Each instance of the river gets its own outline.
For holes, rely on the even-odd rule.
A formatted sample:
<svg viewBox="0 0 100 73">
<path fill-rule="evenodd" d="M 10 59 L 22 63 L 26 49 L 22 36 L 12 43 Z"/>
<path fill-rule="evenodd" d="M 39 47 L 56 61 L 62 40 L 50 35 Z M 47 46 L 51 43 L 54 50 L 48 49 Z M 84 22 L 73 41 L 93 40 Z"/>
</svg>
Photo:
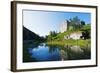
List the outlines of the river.
<svg viewBox="0 0 100 73">
<path fill-rule="evenodd" d="M 64 47 L 60 46 L 56 45 L 57 46 L 50 46 L 45 43 L 39 43 L 38 45 L 33 47 L 33 46 L 28 47 L 24 47 L 23 50 L 24 51 L 23 54 L 23 62 L 35 62 L 50 61 L 60 61 L 71 60 L 75 60 L 90 59 L 91 57 L 91 52 L 90 47 L 85 46 L 87 47 L 81 47 L 77 45 L 72 46 L 66 45 L 62 46 Z"/>
</svg>

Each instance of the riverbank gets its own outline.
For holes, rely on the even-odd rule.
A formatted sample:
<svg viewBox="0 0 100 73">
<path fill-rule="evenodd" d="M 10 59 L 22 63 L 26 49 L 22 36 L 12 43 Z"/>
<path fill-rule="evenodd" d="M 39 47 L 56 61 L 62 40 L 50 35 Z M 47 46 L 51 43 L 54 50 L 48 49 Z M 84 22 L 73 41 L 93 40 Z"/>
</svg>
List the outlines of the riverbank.
<svg viewBox="0 0 100 73">
<path fill-rule="evenodd" d="M 91 43 L 90 39 L 84 40 L 80 39 L 82 40 L 67 40 L 57 41 L 55 40 L 51 41 L 47 41 L 47 44 L 50 45 L 57 45 L 61 46 L 68 45 L 78 45 L 82 47 L 84 47 L 91 44 Z"/>
</svg>

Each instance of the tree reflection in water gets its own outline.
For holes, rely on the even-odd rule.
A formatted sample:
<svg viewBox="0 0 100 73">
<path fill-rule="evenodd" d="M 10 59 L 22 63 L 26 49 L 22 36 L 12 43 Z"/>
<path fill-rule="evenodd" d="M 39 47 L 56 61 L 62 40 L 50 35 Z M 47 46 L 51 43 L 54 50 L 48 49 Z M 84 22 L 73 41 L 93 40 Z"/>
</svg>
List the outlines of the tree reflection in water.
<svg viewBox="0 0 100 73">
<path fill-rule="evenodd" d="M 35 44 L 37 43 L 33 43 L 30 45 L 27 44 L 25 45 L 24 46 L 23 52 L 24 50 L 23 55 L 23 62 L 36 62 L 40 61 L 38 62 L 45 61 L 58 61 L 73 60 L 77 60 L 86 59 L 90 59 L 91 57 L 91 52 L 90 45 L 84 46 L 86 47 L 81 47 L 78 45 L 66 45 L 62 46 L 56 45 L 48 45 L 45 43 L 41 43 Z"/>
</svg>

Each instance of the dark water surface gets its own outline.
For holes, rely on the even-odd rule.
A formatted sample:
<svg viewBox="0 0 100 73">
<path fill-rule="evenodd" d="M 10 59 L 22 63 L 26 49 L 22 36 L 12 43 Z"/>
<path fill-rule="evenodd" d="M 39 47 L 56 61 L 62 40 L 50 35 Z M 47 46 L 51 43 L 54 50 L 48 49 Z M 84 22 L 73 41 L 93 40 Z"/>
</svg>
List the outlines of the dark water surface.
<svg viewBox="0 0 100 73">
<path fill-rule="evenodd" d="M 69 60 L 75 60 L 86 59 L 90 59 L 91 57 L 90 47 L 86 46 L 87 47 L 81 47 L 77 45 L 72 46 L 66 45 L 62 47 L 60 46 L 55 45 L 57 46 L 51 46 L 47 45 L 44 43 L 40 43 L 36 45 L 35 43 L 35 47 L 32 43 L 29 48 L 29 45 L 24 45 L 23 50 L 23 62 L 34 62 L 49 61 L 54 61 Z"/>
</svg>

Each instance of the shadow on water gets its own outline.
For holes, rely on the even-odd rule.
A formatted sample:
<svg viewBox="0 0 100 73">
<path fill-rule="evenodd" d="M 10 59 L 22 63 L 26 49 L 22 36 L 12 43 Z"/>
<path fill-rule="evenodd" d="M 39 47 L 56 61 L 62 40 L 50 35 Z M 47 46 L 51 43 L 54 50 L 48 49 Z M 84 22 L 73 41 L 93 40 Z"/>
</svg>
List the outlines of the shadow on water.
<svg viewBox="0 0 100 73">
<path fill-rule="evenodd" d="M 66 45 L 62 46 L 56 45 L 47 45 L 46 43 L 36 42 L 28 41 L 24 41 L 23 46 L 23 62 L 35 62 L 50 61 L 59 61 L 63 60 L 61 61 L 66 60 L 77 60 L 86 59 L 90 59 L 91 57 L 91 47 L 88 45 L 84 47 L 80 47 L 79 45 L 72 45 L 74 46 L 70 45 Z"/>
</svg>

